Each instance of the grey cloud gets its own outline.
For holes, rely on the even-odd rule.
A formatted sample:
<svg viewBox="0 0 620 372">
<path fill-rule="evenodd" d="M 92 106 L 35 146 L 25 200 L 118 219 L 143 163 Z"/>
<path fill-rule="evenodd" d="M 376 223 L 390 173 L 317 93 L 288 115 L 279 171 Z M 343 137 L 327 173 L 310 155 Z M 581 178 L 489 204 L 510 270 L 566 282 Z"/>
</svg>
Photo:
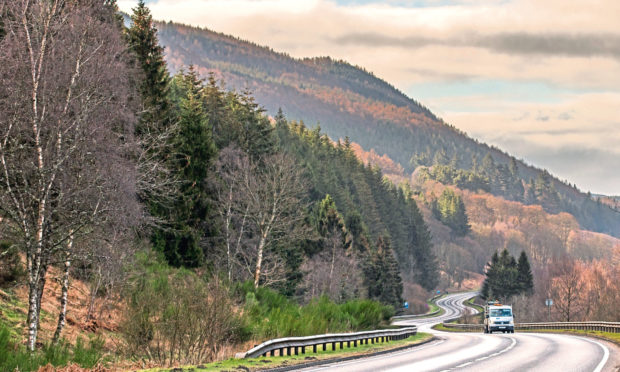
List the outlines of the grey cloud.
<svg viewBox="0 0 620 372">
<path fill-rule="evenodd" d="M 341 44 L 352 45 L 361 45 L 375 47 L 386 46 L 419 48 L 429 45 L 442 44 L 442 41 L 438 39 L 413 36 L 404 38 L 394 37 L 378 33 L 368 32 L 363 33 L 350 33 L 336 38 L 332 38 L 331 41 Z"/>
<path fill-rule="evenodd" d="M 539 34 L 517 33 L 502 33 L 481 38 L 477 41 L 477 45 L 493 50 L 510 54 L 532 54 L 572 56 L 585 57 L 604 56 L 620 58 L 620 35 L 610 34 Z"/>
<path fill-rule="evenodd" d="M 557 116 L 557 119 L 561 120 L 566 121 L 573 119 L 574 116 L 573 115 L 571 112 L 563 112 Z"/>
<path fill-rule="evenodd" d="M 591 129 L 586 128 L 584 129 L 573 128 L 571 129 L 567 129 L 561 128 L 563 129 L 553 129 L 543 130 L 539 129 L 535 130 L 525 130 L 515 131 L 514 133 L 525 136 L 540 135 L 540 134 L 547 135 L 559 135 L 582 134 L 589 134 L 595 132 Z"/>
<path fill-rule="evenodd" d="M 617 166 L 620 162 L 620 154 L 609 151 L 589 147 L 565 146 L 558 148 L 554 148 L 531 142 L 521 137 L 513 135 L 496 136 L 491 142 L 507 150 L 512 154 L 523 159 L 530 164 L 547 169 L 553 174 L 572 183 L 576 183 L 581 190 L 610 195 L 620 195 L 620 173 L 616 172 Z"/>
<path fill-rule="evenodd" d="M 452 81 L 465 81 L 474 79 L 478 77 L 477 75 L 460 73 L 444 73 L 429 69 L 413 68 L 408 68 L 407 71 L 421 76 L 433 78 L 446 79 Z"/>
<path fill-rule="evenodd" d="M 497 52 L 518 55 L 539 55 L 585 57 L 593 57 L 598 56 L 611 57 L 620 59 L 620 34 L 576 34 L 553 33 L 548 34 L 540 33 L 501 33 L 489 35 L 480 35 L 475 33 L 465 34 L 459 38 L 449 38 L 445 39 L 419 36 L 403 37 L 395 37 L 377 33 L 350 33 L 331 40 L 338 43 L 371 46 L 371 47 L 388 46 L 412 48 L 420 48 L 431 45 L 460 46 L 470 46 L 483 48 Z"/>
</svg>

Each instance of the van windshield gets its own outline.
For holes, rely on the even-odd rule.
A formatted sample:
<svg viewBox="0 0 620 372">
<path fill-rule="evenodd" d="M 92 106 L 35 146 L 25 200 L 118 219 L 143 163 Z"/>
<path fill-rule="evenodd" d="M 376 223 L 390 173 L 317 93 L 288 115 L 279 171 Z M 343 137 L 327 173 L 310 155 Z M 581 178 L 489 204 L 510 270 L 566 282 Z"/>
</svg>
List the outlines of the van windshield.
<svg viewBox="0 0 620 372">
<path fill-rule="evenodd" d="M 508 317 L 512 316 L 512 314 L 511 309 L 491 309 L 490 312 L 490 316 L 493 317 Z"/>
</svg>

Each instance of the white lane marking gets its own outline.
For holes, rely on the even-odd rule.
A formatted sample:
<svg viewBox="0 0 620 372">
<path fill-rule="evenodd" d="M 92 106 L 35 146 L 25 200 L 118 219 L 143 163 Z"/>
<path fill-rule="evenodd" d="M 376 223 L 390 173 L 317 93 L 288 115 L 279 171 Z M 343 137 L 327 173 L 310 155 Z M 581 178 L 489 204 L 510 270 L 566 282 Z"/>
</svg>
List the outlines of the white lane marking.
<svg viewBox="0 0 620 372">
<path fill-rule="evenodd" d="M 577 338 L 596 344 L 603 349 L 603 353 L 604 353 L 603 357 L 597 366 L 593 371 L 594 372 L 601 372 L 606 363 L 609 357 L 609 350 L 606 346 L 601 343 L 597 341 L 591 340 L 587 338 L 577 336 Z"/>
<path fill-rule="evenodd" d="M 426 345 L 418 347 L 412 347 L 411 349 L 398 352 L 390 353 L 383 355 L 373 357 L 363 358 L 347 362 L 340 363 L 328 364 L 324 366 L 318 368 L 307 370 L 309 372 L 319 371 L 336 367 L 342 367 L 348 365 L 377 360 L 384 359 L 421 350 L 431 347 L 437 346 L 445 342 L 445 339 L 438 340 L 440 341 L 430 343 Z"/>
<path fill-rule="evenodd" d="M 452 371 L 456 369 L 464 367 L 474 363 L 475 362 L 480 361 L 497 356 L 510 350 L 516 345 L 516 339 L 512 337 L 508 337 L 512 340 L 511 346 L 510 344 L 508 347 L 497 352 L 484 357 L 479 358 L 475 360 L 464 363 L 453 368 L 441 371 L 441 372 L 445 372 Z M 594 372 L 600 372 L 600 370 L 598 370 Z"/>
</svg>

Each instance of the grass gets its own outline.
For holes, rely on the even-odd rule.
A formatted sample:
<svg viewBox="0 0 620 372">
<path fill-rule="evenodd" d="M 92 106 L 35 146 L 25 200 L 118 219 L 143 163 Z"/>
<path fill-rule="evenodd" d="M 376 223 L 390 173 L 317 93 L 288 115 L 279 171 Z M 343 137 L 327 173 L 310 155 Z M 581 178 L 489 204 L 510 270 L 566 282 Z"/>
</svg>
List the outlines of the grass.
<svg viewBox="0 0 620 372">
<path fill-rule="evenodd" d="M 419 333 L 404 340 L 400 340 L 383 343 L 363 345 L 359 345 L 354 347 L 339 349 L 337 344 L 336 350 L 331 350 L 331 344 L 328 344 L 328 350 L 323 352 L 320 347 L 317 353 L 311 352 L 312 348 L 306 348 L 308 352 L 304 354 L 291 356 L 285 356 L 265 357 L 249 359 L 236 359 L 232 358 L 224 361 L 195 366 L 189 366 L 183 367 L 183 371 L 208 372 L 214 372 L 244 370 L 255 371 L 259 369 L 272 368 L 294 365 L 323 360 L 336 358 L 370 354 L 381 351 L 388 350 L 404 346 L 410 346 L 418 344 L 431 339 L 432 335 L 424 333 Z M 156 368 L 143 371 L 145 372 L 158 372 L 171 371 L 171 369 Z M 179 371 L 179 369 L 174 369 L 174 371 Z"/>
<path fill-rule="evenodd" d="M 478 330 L 474 330 L 455 328 L 448 328 L 443 325 L 443 323 L 440 323 L 432 327 L 432 329 L 441 331 L 452 332 L 462 332 L 477 333 L 482 332 Z"/>
<path fill-rule="evenodd" d="M 23 309 L 27 307 L 27 306 L 19 301 L 12 291 L 6 290 L 0 294 L 0 327 L 3 326 L 9 331 L 10 338 L 14 340 L 20 337 L 21 332 L 24 326 L 26 315 Z"/>
<path fill-rule="evenodd" d="M 5 325 L 0 325 L 0 371 L 34 371 L 38 370 L 40 366 L 50 364 L 54 366 L 65 366 L 70 363 L 74 363 L 86 368 L 92 368 L 104 360 L 102 359 L 103 351 L 103 341 L 97 338 L 92 338 L 86 346 L 81 338 L 77 341 L 76 345 L 72 347 L 66 342 L 60 342 L 56 345 L 46 345 L 34 352 L 30 352 L 26 350 L 25 346 L 15 341 L 9 328 Z"/>
<path fill-rule="evenodd" d="M 433 317 L 442 315 L 445 311 L 444 309 L 439 307 L 436 303 L 436 301 L 444 297 L 446 294 L 444 293 L 439 296 L 435 297 L 432 298 L 427 300 L 427 304 L 429 307 L 429 311 L 428 311 L 426 316 L 420 317 L 422 318 Z M 436 311 L 440 311 L 436 314 L 432 314 Z"/>
<path fill-rule="evenodd" d="M 484 308 L 474 302 L 476 298 L 477 297 L 472 297 L 465 302 L 465 305 L 475 309 L 478 310 L 479 313 L 484 313 Z"/>
</svg>

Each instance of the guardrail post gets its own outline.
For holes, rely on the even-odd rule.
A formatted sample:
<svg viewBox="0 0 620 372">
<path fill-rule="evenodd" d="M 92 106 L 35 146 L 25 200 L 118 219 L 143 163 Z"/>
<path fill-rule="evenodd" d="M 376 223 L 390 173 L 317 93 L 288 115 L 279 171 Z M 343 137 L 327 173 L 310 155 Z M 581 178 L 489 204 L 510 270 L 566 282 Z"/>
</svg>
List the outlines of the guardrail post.
<svg viewBox="0 0 620 372">
<path fill-rule="evenodd" d="M 317 344 L 314 344 L 313 347 L 313 353 L 317 353 Z"/>
<path fill-rule="evenodd" d="M 291 346 L 287 347 L 287 355 L 290 356 L 291 356 L 291 347 L 289 347 Z"/>
<path fill-rule="evenodd" d="M 353 346 L 356 347 L 357 347 L 357 340 L 354 340 L 353 342 Z"/>
<path fill-rule="evenodd" d="M 270 356 L 273 357 L 275 356 L 275 349 L 270 351 Z"/>
<path fill-rule="evenodd" d="M 302 346 L 301 349 L 301 353 L 304 354 L 305 354 L 305 346 Z"/>
<path fill-rule="evenodd" d="M 340 349 L 342 350 L 344 346 L 344 342 L 342 341 L 340 341 Z"/>
<path fill-rule="evenodd" d="M 323 351 L 326 351 L 327 349 L 327 343 L 323 343 Z"/>
<path fill-rule="evenodd" d="M 335 351 L 336 349 L 336 342 L 332 342 L 332 351 Z"/>
<path fill-rule="evenodd" d="M 347 341 L 347 348 L 350 348 L 351 346 L 351 341 Z"/>
</svg>

